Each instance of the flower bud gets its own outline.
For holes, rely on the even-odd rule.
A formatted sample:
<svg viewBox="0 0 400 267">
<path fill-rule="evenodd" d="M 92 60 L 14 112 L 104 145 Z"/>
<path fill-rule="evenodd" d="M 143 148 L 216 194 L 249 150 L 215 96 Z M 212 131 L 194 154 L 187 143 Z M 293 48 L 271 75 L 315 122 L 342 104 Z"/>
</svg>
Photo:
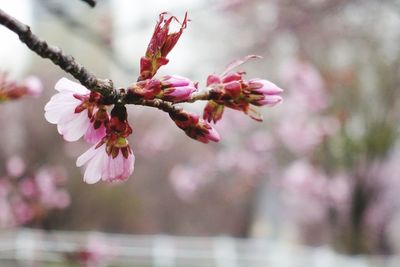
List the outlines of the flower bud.
<svg viewBox="0 0 400 267">
<path fill-rule="evenodd" d="M 140 75 L 137 81 L 140 81 L 152 78 L 160 67 L 167 64 L 169 61 L 166 57 L 176 44 L 187 25 L 187 14 L 185 14 L 185 17 L 178 32 L 169 33 L 170 28 L 169 27 L 173 20 L 178 21 L 176 17 L 172 16 L 167 19 L 164 18 L 167 13 L 161 13 L 158 21 L 154 30 L 153 35 L 149 43 L 145 56 L 141 58 L 140 67 Z"/>
<path fill-rule="evenodd" d="M 223 114 L 224 109 L 224 105 L 221 105 L 216 102 L 211 100 L 212 101 L 208 101 L 208 102 L 204 109 L 203 115 L 203 119 L 209 122 L 213 121 L 215 123 L 221 119 Z"/>
<path fill-rule="evenodd" d="M 270 81 L 259 79 L 254 79 L 249 81 L 248 82 L 248 91 L 250 92 L 248 96 L 251 104 L 258 106 L 268 105 L 269 106 L 273 106 L 283 101 L 280 95 L 283 91 L 283 90 Z"/>
<path fill-rule="evenodd" d="M 195 84 L 187 78 L 175 75 L 170 76 L 164 76 L 161 80 L 162 90 L 158 97 L 164 100 L 173 102 L 180 101 L 184 101 L 188 100 L 193 92 L 197 91 L 197 84 Z"/>
<path fill-rule="evenodd" d="M 210 141 L 218 142 L 220 139 L 218 132 L 207 122 L 202 119 L 199 119 L 198 115 L 190 113 L 183 111 L 178 112 L 180 113 L 170 114 L 170 116 L 174 121 L 178 127 L 182 129 L 186 134 L 188 136 L 194 139 L 204 143 L 208 143 Z"/>
</svg>

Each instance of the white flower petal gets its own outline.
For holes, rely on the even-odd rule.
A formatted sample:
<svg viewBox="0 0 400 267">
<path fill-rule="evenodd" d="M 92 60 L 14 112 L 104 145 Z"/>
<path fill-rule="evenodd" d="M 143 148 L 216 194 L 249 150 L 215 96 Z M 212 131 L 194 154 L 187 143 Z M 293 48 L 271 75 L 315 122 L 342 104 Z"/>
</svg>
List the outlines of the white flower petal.
<svg viewBox="0 0 400 267">
<path fill-rule="evenodd" d="M 76 162 L 76 166 L 79 167 L 80 167 L 87 163 L 96 153 L 96 148 L 95 150 L 96 145 L 93 145 L 92 147 L 85 152 L 80 156 L 78 158 Z M 98 148 L 100 149 L 102 146 Z"/>
<path fill-rule="evenodd" d="M 64 139 L 67 141 L 76 141 L 85 134 L 87 130 L 90 125 L 90 120 L 88 117 L 87 112 L 86 110 L 79 113 L 75 113 L 70 116 L 66 116 L 62 118 L 61 119 L 58 123 L 57 130 L 58 128 L 59 133 L 63 135 Z"/>
<path fill-rule="evenodd" d="M 102 178 L 103 168 L 108 158 L 108 156 L 105 150 L 105 143 L 96 149 L 96 145 L 93 146 L 84 153 L 77 159 L 76 164 L 79 168 L 87 163 L 87 166 L 84 175 L 84 181 L 89 184 L 92 184 L 97 182 Z"/>
<path fill-rule="evenodd" d="M 45 115 L 44 115 L 47 121 L 51 123 L 56 124 L 64 117 L 66 116 L 70 116 L 75 113 L 74 112 L 76 105 L 64 105 L 61 104 L 57 105 L 46 105 L 45 108 Z"/>
<path fill-rule="evenodd" d="M 122 152 L 120 152 L 114 160 L 114 164 L 113 169 L 114 167 L 114 173 L 113 177 L 110 177 L 114 180 L 119 179 L 123 176 L 124 172 L 124 158 L 122 154 Z"/>
<path fill-rule="evenodd" d="M 56 83 L 55 88 L 56 90 L 60 92 L 64 92 L 66 91 L 74 93 L 83 94 L 87 94 L 91 92 L 85 87 L 78 83 L 72 81 L 66 78 L 62 78 Z"/>
<path fill-rule="evenodd" d="M 107 156 L 104 147 L 99 147 L 96 152 L 94 156 L 88 163 L 84 176 L 84 181 L 89 184 L 93 184 L 97 182 L 101 179 L 102 173 L 102 169 Z"/>
</svg>

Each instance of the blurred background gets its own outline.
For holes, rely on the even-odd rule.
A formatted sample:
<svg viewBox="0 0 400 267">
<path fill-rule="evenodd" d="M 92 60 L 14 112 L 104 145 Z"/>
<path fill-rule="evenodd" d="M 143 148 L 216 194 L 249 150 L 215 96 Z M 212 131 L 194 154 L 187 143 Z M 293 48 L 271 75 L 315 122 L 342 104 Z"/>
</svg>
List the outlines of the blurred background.
<svg viewBox="0 0 400 267">
<path fill-rule="evenodd" d="M 54 84 L 62 77 L 72 78 L 48 61 L 40 58 L 21 44 L 13 33 L 0 27 L 0 72 L 8 74 L 7 79 L 22 82 L 32 74 L 40 78 L 44 88 L 42 97 L 0 102 L 0 266 L 127 266 L 140 267 L 205 266 L 227 267 L 246 266 L 400 266 L 400 149 L 399 144 L 400 94 L 400 0 L 150 0 L 144 1 L 100 0 L 94 10 L 80 0 L 0 0 L 0 8 L 31 26 L 34 33 L 72 55 L 100 78 L 111 78 L 118 87 L 124 87 L 135 81 L 139 72 L 139 59 L 145 52 L 159 14 L 167 11 L 182 19 L 187 10 L 191 22 L 169 57 L 170 63 L 161 69 L 158 75 L 177 74 L 196 80 L 204 88 L 208 74 L 221 73 L 227 63 L 251 53 L 264 57 L 240 67 L 251 78 L 265 78 L 285 89 L 283 105 L 273 108 L 262 108 L 264 122 L 258 123 L 238 112 L 227 111 L 216 127 L 223 139 L 217 144 L 202 144 L 186 137 L 164 113 L 148 108 L 129 106 L 129 120 L 134 132 L 130 140 L 136 159 L 134 174 L 125 183 L 88 185 L 83 182 L 81 170 L 75 167 L 75 159 L 89 147 L 83 142 L 66 143 L 57 132 L 56 127 L 45 121 L 43 107 L 54 93 Z M 185 109 L 201 114 L 204 103 L 185 105 Z"/>
</svg>

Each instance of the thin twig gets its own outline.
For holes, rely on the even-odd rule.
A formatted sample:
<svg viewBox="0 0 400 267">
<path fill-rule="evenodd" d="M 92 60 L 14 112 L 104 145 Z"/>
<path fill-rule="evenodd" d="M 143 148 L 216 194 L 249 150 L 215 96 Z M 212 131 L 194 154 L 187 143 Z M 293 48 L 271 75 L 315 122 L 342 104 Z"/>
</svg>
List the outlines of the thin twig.
<svg viewBox="0 0 400 267">
<path fill-rule="evenodd" d="M 94 7 L 96 6 L 96 1 L 94 0 L 80 0 L 86 3 L 93 8 Z"/>
<path fill-rule="evenodd" d="M 30 27 L 24 24 L 6 13 L 0 8 L 0 23 L 18 35 L 20 40 L 24 43 L 33 51 L 43 58 L 50 59 L 53 63 L 57 65 L 66 72 L 71 74 L 75 78 L 83 85 L 90 90 L 98 92 L 105 96 L 111 95 L 114 91 L 112 81 L 99 79 L 75 60 L 73 56 L 66 54 L 58 47 L 49 45 L 31 32 Z"/>
</svg>

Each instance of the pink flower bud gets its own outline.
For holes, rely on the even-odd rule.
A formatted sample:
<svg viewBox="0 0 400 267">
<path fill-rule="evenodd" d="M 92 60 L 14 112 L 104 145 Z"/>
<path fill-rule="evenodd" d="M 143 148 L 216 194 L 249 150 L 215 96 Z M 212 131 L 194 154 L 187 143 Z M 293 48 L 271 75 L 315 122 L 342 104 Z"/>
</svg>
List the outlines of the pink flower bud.
<svg viewBox="0 0 400 267">
<path fill-rule="evenodd" d="M 147 49 L 145 57 L 141 57 L 140 71 L 140 75 L 138 79 L 140 81 L 152 78 L 160 67 L 167 64 L 168 62 L 167 56 L 176 44 L 187 25 L 187 14 L 185 14 L 185 17 L 178 32 L 170 33 L 170 25 L 174 20 L 179 22 L 176 17 L 172 16 L 167 19 L 164 18 L 167 13 L 161 13 L 158 21 L 154 30 L 154 32 Z"/>
<path fill-rule="evenodd" d="M 222 78 L 222 83 L 228 83 L 234 81 L 241 81 L 243 78 L 243 73 L 239 72 L 234 72 L 236 73 L 230 73 L 226 75 Z"/>
<path fill-rule="evenodd" d="M 273 106 L 283 101 L 280 95 L 283 91 L 283 90 L 270 81 L 259 79 L 253 79 L 248 82 L 248 85 L 250 93 L 249 95 L 250 103 L 257 106 L 262 106 L 264 105 Z"/>
<path fill-rule="evenodd" d="M 218 142 L 220 139 L 218 132 L 207 122 L 202 119 L 199 119 L 198 115 L 193 113 L 189 113 L 184 111 L 182 111 L 176 114 L 170 114 L 170 116 L 174 121 L 178 127 L 182 129 L 188 136 L 194 139 L 204 143 L 208 143 L 210 141 Z"/>
<path fill-rule="evenodd" d="M 184 101 L 188 100 L 193 92 L 197 91 L 197 84 L 195 84 L 190 80 L 184 77 L 174 75 L 170 76 L 165 76 L 161 79 L 162 89 L 160 96 L 163 100 L 175 102 L 176 101 Z"/>
<path fill-rule="evenodd" d="M 242 91 L 242 83 L 239 81 L 230 81 L 232 82 L 225 83 L 223 86 L 224 91 L 232 98 L 235 99 L 239 97 Z"/>
<path fill-rule="evenodd" d="M 221 80 L 219 76 L 217 75 L 211 74 L 213 75 L 209 75 L 207 79 L 207 84 L 206 84 L 208 88 L 211 85 L 216 84 L 220 84 L 221 82 Z"/>
<path fill-rule="evenodd" d="M 268 96 L 264 96 L 264 98 L 260 100 L 252 101 L 251 103 L 257 106 L 265 106 L 263 105 L 270 106 L 274 106 L 282 102 L 282 97 L 277 95 L 266 95 Z"/>
<path fill-rule="evenodd" d="M 224 109 L 224 105 L 221 105 L 214 101 L 208 101 L 207 105 L 205 106 L 203 115 L 203 119 L 209 122 L 213 121 L 215 123 L 221 119 L 223 114 Z"/>
<path fill-rule="evenodd" d="M 284 91 L 283 90 L 273 83 L 269 81 L 260 79 L 253 79 L 248 81 L 249 89 L 253 92 L 260 93 L 264 95 L 278 95 L 282 93 Z"/>
</svg>

